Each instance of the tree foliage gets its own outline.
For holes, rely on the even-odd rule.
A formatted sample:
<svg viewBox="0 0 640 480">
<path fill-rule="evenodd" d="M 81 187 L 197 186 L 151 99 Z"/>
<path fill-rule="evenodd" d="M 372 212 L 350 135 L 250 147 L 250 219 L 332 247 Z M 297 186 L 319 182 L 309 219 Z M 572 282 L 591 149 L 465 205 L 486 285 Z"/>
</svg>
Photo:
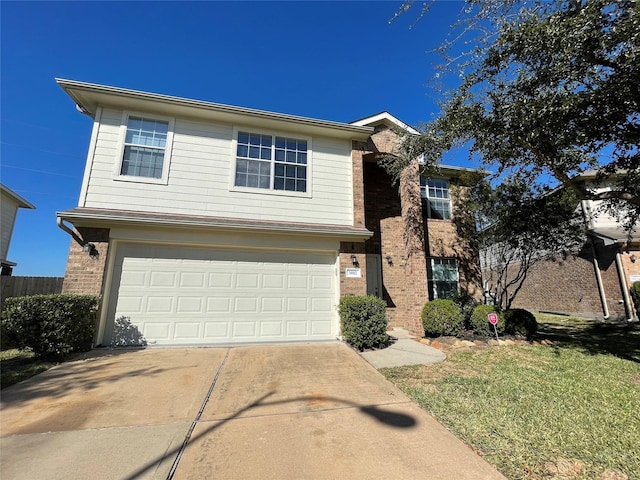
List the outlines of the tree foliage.
<svg viewBox="0 0 640 480">
<path fill-rule="evenodd" d="M 485 291 L 492 303 L 503 309 L 510 309 L 531 268 L 538 262 L 563 258 L 578 253 L 585 241 L 585 225 L 580 213 L 576 208 L 577 200 L 574 191 L 562 189 L 550 193 L 543 188 L 533 188 L 521 177 L 513 176 L 494 188 L 485 180 L 479 182 L 470 190 L 465 202 L 466 206 L 476 212 L 477 225 L 473 225 L 453 219 L 459 235 L 475 239 L 485 274 Z"/>
<path fill-rule="evenodd" d="M 628 230 L 638 223 L 640 215 L 640 5 L 635 0 L 588 0 L 522 1 L 466 0 L 458 26 L 461 30 L 442 44 L 443 60 L 442 69 L 460 73 L 461 83 L 448 95 L 439 117 L 424 126 L 422 136 L 408 135 L 404 137 L 402 155 L 387 163 L 388 170 L 396 177 L 416 157 L 423 155 L 428 168 L 434 169 L 445 152 L 456 146 L 468 145 L 471 157 L 478 158 L 493 170 L 496 179 L 528 187 L 522 194 L 525 202 L 549 194 L 544 185 L 563 186 L 579 199 L 601 200 L 610 211 L 621 214 Z M 474 29 L 482 32 L 472 51 L 454 56 L 452 46 Z M 593 170 L 597 173 L 595 182 L 612 184 L 610 191 L 597 191 L 579 179 L 580 175 Z M 428 22 L 428 11 L 423 7 L 421 14 Z"/>
</svg>

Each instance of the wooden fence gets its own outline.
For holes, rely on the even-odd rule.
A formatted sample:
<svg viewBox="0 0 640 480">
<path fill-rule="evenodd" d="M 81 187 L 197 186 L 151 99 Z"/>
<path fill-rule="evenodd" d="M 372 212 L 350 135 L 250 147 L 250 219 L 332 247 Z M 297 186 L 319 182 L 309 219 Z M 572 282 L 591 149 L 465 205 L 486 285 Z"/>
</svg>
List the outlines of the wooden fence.
<svg viewBox="0 0 640 480">
<path fill-rule="evenodd" d="M 40 294 L 52 294 L 61 293 L 63 281 L 63 277 L 34 277 L 12 276 L 0 276 L 0 305 L 4 305 L 5 298 L 12 297 L 33 295 Z"/>
</svg>

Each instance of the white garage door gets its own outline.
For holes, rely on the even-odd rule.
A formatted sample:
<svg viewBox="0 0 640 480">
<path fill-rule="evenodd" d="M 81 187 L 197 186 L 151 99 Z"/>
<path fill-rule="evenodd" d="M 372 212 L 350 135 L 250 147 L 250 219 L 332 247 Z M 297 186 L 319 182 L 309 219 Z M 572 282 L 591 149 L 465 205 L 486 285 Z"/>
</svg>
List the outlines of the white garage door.
<svg viewBox="0 0 640 480">
<path fill-rule="evenodd" d="M 335 253 L 302 253 L 149 246 L 145 245 L 119 245 L 117 251 L 113 279 L 111 308 L 109 312 L 104 339 L 105 344 L 127 344 L 140 333 L 149 344 L 201 344 L 335 339 L 337 333 Z"/>
</svg>

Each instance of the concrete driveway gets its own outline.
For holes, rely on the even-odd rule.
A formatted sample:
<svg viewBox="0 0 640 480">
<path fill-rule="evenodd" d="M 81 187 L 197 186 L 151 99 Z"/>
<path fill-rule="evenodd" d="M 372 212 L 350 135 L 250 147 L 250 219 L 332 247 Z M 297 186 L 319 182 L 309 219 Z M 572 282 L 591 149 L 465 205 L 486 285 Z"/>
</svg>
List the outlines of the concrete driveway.
<svg viewBox="0 0 640 480">
<path fill-rule="evenodd" d="M 503 479 L 499 473 L 399 391 L 349 347 L 337 342 L 331 343 L 221 348 L 169 348 L 92 352 L 86 359 L 65 363 L 31 379 L 2 391 L 0 471 L 1 479 L 213 479 L 373 479 Z"/>
</svg>

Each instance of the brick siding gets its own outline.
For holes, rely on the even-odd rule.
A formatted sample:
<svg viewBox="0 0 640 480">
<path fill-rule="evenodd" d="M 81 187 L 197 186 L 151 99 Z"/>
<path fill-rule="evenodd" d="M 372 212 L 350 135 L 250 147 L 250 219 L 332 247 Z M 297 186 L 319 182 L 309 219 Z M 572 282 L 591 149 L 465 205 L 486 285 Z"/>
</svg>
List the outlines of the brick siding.
<svg viewBox="0 0 640 480">
<path fill-rule="evenodd" d="M 82 246 L 72 239 L 71 242 L 63 286 L 63 293 L 84 294 L 89 294 L 100 295 L 102 292 L 103 282 L 107 256 L 109 247 L 109 229 L 95 228 L 86 228 L 80 227 L 75 230 L 84 241 L 94 243 L 96 250 L 96 254 L 92 255 L 83 251 Z"/>
<path fill-rule="evenodd" d="M 602 319 L 604 315 L 593 262 L 592 248 L 588 243 L 577 256 L 564 259 L 559 258 L 554 261 L 546 261 L 535 264 L 529 271 L 521 289 L 517 294 L 512 306 L 516 308 L 524 308 L 529 310 L 555 312 L 570 315 L 577 315 Z M 615 259 L 617 248 L 599 245 L 595 248 L 611 321 L 626 318 L 622 292 Z M 491 273 L 486 271 L 485 281 L 492 282 Z"/>
</svg>

